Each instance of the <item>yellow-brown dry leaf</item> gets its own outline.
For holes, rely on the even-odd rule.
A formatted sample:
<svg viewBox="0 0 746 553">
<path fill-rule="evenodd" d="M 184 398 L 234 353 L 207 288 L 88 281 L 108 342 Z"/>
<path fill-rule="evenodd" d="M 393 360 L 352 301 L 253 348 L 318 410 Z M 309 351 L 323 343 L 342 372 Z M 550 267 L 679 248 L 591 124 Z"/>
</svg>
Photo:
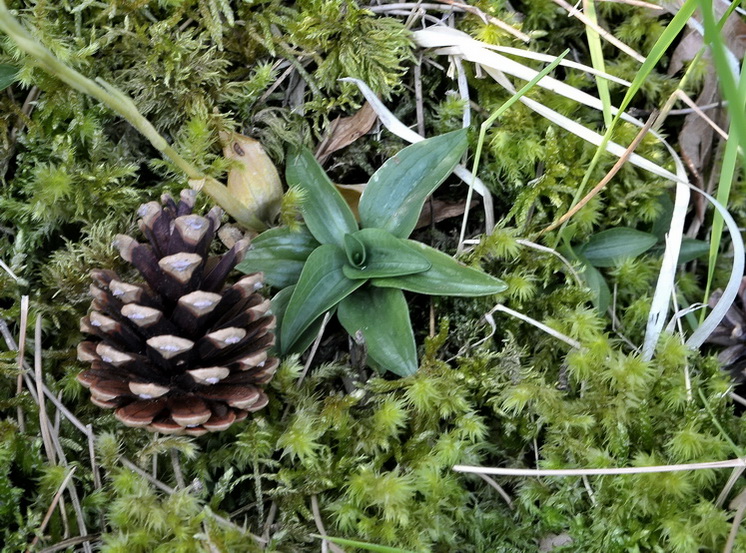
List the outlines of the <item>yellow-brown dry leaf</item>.
<svg viewBox="0 0 746 553">
<path fill-rule="evenodd" d="M 229 171 L 227 182 L 228 192 L 258 218 L 269 226 L 279 214 L 283 190 L 279 174 L 274 164 L 264 150 L 259 141 L 238 133 L 221 132 L 220 137 L 223 147 L 223 153 L 226 158 L 235 162 Z"/>
</svg>

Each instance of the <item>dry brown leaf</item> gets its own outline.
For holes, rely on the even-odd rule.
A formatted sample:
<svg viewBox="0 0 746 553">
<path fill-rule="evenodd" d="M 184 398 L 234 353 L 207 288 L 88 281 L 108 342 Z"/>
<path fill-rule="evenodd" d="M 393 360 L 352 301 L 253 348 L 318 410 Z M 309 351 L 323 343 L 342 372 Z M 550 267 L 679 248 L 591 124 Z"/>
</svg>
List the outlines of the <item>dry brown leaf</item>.
<svg viewBox="0 0 746 553">
<path fill-rule="evenodd" d="M 422 228 L 432 224 L 437 223 L 446 219 L 463 215 L 466 203 L 465 201 L 455 202 L 448 202 L 432 198 L 432 202 L 426 201 L 415 228 Z M 476 206 L 479 201 L 473 200 L 470 206 L 470 209 Z"/>
<path fill-rule="evenodd" d="M 702 175 L 710 160 L 713 148 L 715 130 L 696 113 L 687 115 L 679 135 L 679 140 L 682 156 L 697 180 L 698 186 L 702 186 Z M 704 45 L 703 37 L 693 29 L 688 29 L 672 55 L 668 73 L 672 75 L 681 70 L 686 62 L 691 61 Z M 723 37 L 727 46 L 738 58 L 742 58 L 746 49 L 746 23 L 735 13 L 726 22 L 723 28 Z M 695 102 L 699 107 L 718 102 L 720 98 L 716 73 L 711 61 L 701 91 Z M 680 0 L 661 4 L 674 15 L 684 3 Z M 714 3 L 716 15 L 721 18 L 727 7 L 724 3 Z M 720 124 L 723 114 L 717 110 L 709 114 L 715 122 Z M 701 23 L 701 16 L 695 13 L 694 17 Z M 705 59 L 709 60 L 709 53 L 705 52 Z"/>
<path fill-rule="evenodd" d="M 228 191 L 238 202 L 242 204 L 264 223 L 271 224 L 279 212 L 283 192 L 281 180 L 275 165 L 266 153 L 259 141 L 238 133 L 220 132 L 219 136 L 223 147 L 224 157 L 235 162 L 228 173 L 227 184 Z"/>
<path fill-rule="evenodd" d="M 350 117 L 338 118 L 334 120 L 327 134 L 316 150 L 315 156 L 322 166 L 331 154 L 353 143 L 359 138 L 370 131 L 377 119 L 375 112 L 370 104 L 367 101 L 360 110 Z"/>
</svg>

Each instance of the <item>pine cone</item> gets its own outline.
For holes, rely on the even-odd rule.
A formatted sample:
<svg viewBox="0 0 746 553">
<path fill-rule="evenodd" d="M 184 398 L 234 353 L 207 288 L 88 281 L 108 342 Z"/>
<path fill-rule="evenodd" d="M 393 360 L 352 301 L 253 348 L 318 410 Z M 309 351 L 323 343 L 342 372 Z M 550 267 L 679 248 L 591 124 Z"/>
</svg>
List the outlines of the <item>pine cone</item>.
<svg viewBox="0 0 746 553">
<path fill-rule="evenodd" d="M 81 330 L 99 339 L 82 342 L 78 348 L 78 358 L 92 367 L 78 375 L 78 380 L 91 391 L 91 401 L 102 408 L 115 408 L 115 416 L 126 425 L 170 434 L 183 433 L 201 435 L 209 431 L 220 431 L 267 405 L 267 397 L 260 387 L 271 379 L 278 365 L 278 359 L 268 357 L 267 349 L 274 343 L 275 318 L 267 313 L 271 304 L 256 291 L 263 286 L 261 272 L 245 276 L 230 287 L 224 284 L 229 273 L 242 258 L 249 245 L 248 240 L 240 240 L 222 256 L 208 257 L 208 250 L 220 223 L 221 210 L 215 207 L 204 217 L 191 214 L 196 193 L 185 189 L 178 204 L 168 194 L 162 197 L 162 206 L 155 201 L 142 205 L 138 211 L 140 228 L 151 244 L 140 244 L 130 236 L 118 235 L 114 243 L 124 259 L 136 267 L 146 282 L 140 284 L 124 282 L 111 270 L 93 271 L 91 312 L 81 320 Z"/>
<path fill-rule="evenodd" d="M 741 383 L 746 381 L 746 276 L 741 283 L 738 295 L 719 325 L 708 338 L 706 342 L 726 347 L 718 355 L 719 360 L 722 364 L 724 369 L 728 371 L 736 382 Z M 712 294 L 708 304 L 712 307 L 720 300 L 722 292 L 718 290 Z"/>
</svg>

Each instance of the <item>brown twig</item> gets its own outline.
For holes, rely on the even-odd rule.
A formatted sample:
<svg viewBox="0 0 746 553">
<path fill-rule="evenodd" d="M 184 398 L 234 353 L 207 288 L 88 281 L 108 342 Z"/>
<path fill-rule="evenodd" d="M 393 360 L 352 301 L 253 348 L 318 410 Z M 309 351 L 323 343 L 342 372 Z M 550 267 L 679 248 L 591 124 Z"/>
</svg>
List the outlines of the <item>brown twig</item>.
<svg viewBox="0 0 746 553">
<path fill-rule="evenodd" d="M 23 367 L 25 352 L 26 334 L 28 318 L 29 304 L 29 298 L 26 294 L 21 297 L 21 304 L 18 354 L 17 359 L 19 372 L 17 380 L 16 395 L 18 396 L 22 393 L 23 387 Z M 17 413 L 19 428 L 23 434 L 25 431 L 25 424 L 22 406 L 18 404 Z"/>
<path fill-rule="evenodd" d="M 619 171 L 637 147 L 653 125 L 657 118 L 658 112 L 653 110 L 653 112 L 632 142 L 627 148 L 604 178 L 583 198 L 565 214 L 553 223 L 540 232 L 544 234 L 555 229 L 563 224 L 573 216 L 604 188 Z"/>
<path fill-rule="evenodd" d="M 48 523 L 62 496 L 63 491 L 72 477 L 76 469 L 74 466 L 71 469 L 65 477 L 54 496 L 52 501 L 39 528 L 27 551 L 27 553 L 38 543 L 40 534 L 42 535 Z"/>
<path fill-rule="evenodd" d="M 61 541 L 54 545 L 38 550 L 38 553 L 55 553 L 82 543 L 88 543 L 92 541 L 100 539 L 100 534 L 91 534 L 89 535 L 78 536 Z"/>
</svg>

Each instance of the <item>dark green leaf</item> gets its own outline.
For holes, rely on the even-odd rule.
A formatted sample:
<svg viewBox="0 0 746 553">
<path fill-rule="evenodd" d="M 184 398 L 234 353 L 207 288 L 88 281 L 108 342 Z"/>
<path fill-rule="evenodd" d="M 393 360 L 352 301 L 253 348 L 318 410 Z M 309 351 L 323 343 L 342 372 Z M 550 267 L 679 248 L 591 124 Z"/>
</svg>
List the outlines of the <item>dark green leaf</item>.
<svg viewBox="0 0 746 553">
<path fill-rule="evenodd" d="M 465 266 L 446 254 L 418 242 L 408 240 L 404 241 L 414 250 L 424 256 L 432 265 L 428 271 L 416 274 L 392 278 L 371 280 L 374 286 L 388 288 L 398 288 L 422 294 L 474 297 L 499 293 L 507 289 L 506 283 L 479 270 Z"/>
<path fill-rule="evenodd" d="M 263 272 L 266 283 L 277 288 L 284 288 L 297 282 L 306 259 L 319 245 L 304 225 L 300 230 L 293 232 L 286 227 L 269 230 L 261 234 L 252 241 L 251 248 L 247 253 L 243 261 L 237 265 L 237 269 L 245 273 Z"/>
<path fill-rule="evenodd" d="M 709 253 L 710 246 L 708 242 L 690 238 L 683 238 L 677 263 L 680 264 L 686 263 L 703 256 Z M 658 244 L 652 252 L 656 255 L 663 255 L 665 247 L 662 244 Z"/>
<path fill-rule="evenodd" d="M 1 91 L 8 87 L 15 81 L 18 71 L 16 67 L 4 64 L 0 64 L 0 91 Z"/>
<path fill-rule="evenodd" d="M 346 256 L 343 250 L 331 244 L 325 244 L 314 250 L 308 258 L 286 309 L 280 333 L 283 353 L 289 351 L 316 319 L 330 309 L 355 290 L 364 284 L 365 280 L 351 280 L 344 276 L 341 268 L 347 264 Z"/>
<path fill-rule="evenodd" d="M 358 268 L 347 265 L 343 269 L 344 275 L 351 279 L 385 278 L 424 272 L 428 270 L 431 264 L 425 257 L 412 250 L 406 241 L 395 237 L 385 230 L 379 229 L 364 229 L 354 234 L 355 239 L 361 243 L 366 253 L 366 261 L 364 267 Z"/>
<path fill-rule="evenodd" d="M 355 291 L 340 302 L 337 314 L 339 320 L 347 332 L 354 337 L 359 330 L 364 337 L 368 356 L 379 366 L 400 376 L 412 375 L 418 369 L 416 346 L 410 320 L 407 303 L 401 290 L 367 287 Z"/>
<path fill-rule="evenodd" d="M 386 162 L 371 178 L 360 198 L 359 207 L 361 226 L 365 228 L 382 228 L 401 238 L 406 238 L 414 229 L 425 200 L 448 176 L 457 164 L 466 150 L 467 144 L 467 135 L 465 130 L 459 130 L 422 141 L 406 147 Z"/>
<path fill-rule="evenodd" d="M 291 156 L 288 162 L 286 172 L 286 179 L 289 186 L 296 186 L 305 191 L 306 195 L 302 207 L 304 221 L 315 238 L 322 244 L 334 244 L 344 249 L 344 235 L 357 231 L 358 227 L 354 215 L 347 204 L 309 150 L 304 148 Z"/>
<path fill-rule="evenodd" d="M 348 234 L 344 236 L 345 251 L 349 264 L 358 269 L 364 267 L 367 257 L 366 249 L 363 243 L 353 234 Z"/>
<path fill-rule="evenodd" d="M 605 313 L 609 305 L 611 297 L 610 289 L 603 276 L 597 269 L 586 262 L 583 267 L 583 270 L 579 273 L 582 279 L 591 291 L 593 295 L 593 303 L 601 314 Z"/>
<path fill-rule="evenodd" d="M 582 254 L 589 263 L 596 267 L 611 267 L 617 265 L 622 259 L 638 256 L 653 247 L 658 240 L 654 235 L 629 228 L 613 228 L 599 233 L 591 237 L 586 244 L 576 249 L 577 253 Z"/>
<path fill-rule="evenodd" d="M 703 256 L 709 253 L 709 249 L 710 247 L 708 242 L 690 238 L 683 238 L 678 261 L 679 264 L 688 262 Z"/>
<path fill-rule="evenodd" d="M 323 315 L 315 320 L 300 336 L 289 350 L 284 352 L 285 354 L 300 353 L 304 351 L 311 345 L 318 334 L 323 320 Z M 295 288 L 295 286 L 289 286 L 276 294 L 271 300 L 272 306 L 272 311 L 276 319 L 276 328 L 281 328 L 282 323 L 286 309 Z M 275 344 L 273 348 L 275 352 L 283 352 L 280 335 L 276 332 L 275 339 Z"/>
</svg>

